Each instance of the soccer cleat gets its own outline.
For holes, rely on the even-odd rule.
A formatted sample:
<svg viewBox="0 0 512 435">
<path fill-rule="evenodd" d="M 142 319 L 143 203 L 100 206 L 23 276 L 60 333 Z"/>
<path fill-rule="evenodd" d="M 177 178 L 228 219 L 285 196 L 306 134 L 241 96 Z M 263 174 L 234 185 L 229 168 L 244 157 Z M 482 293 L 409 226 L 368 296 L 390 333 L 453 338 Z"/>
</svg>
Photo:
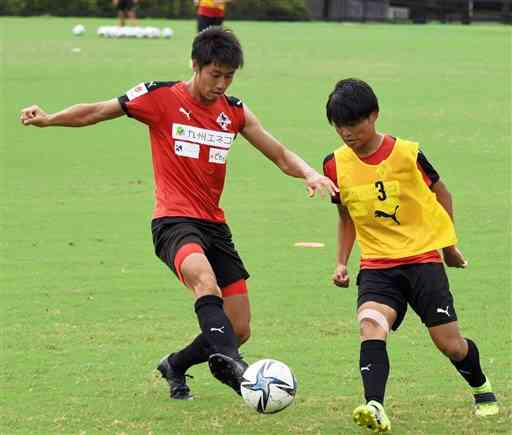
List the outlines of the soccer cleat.
<svg viewBox="0 0 512 435">
<path fill-rule="evenodd" d="M 481 386 L 472 388 L 475 401 L 475 415 L 479 417 L 484 417 L 496 415 L 499 413 L 499 408 L 497 402 L 496 396 L 492 391 L 492 387 L 489 381 L 486 378 L 486 382 Z"/>
<path fill-rule="evenodd" d="M 239 395 L 241 395 L 240 385 L 243 378 L 243 374 L 249 365 L 241 358 L 233 358 L 223 354 L 215 353 L 210 356 L 208 362 L 210 370 L 214 377 L 223 383 L 229 386 Z"/>
<path fill-rule="evenodd" d="M 163 378 L 167 381 L 170 387 L 170 398 L 177 400 L 192 400 L 193 396 L 190 394 L 190 390 L 186 383 L 185 373 L 179 371 L 172 367 L 168 359 L 174 354 L 170 354 L 161 359 L 157 369 L 161 374 Z"/>
<path fill-rule="evenodd" d="M 379 402 L 371 400 L 365 405 L 358 406 L 353 412 L 353 421 L 360 426 L 379 433 L 391 431 L 391 424 L 389 418 L 388 418 L 382 405 Z"/>
</svg>

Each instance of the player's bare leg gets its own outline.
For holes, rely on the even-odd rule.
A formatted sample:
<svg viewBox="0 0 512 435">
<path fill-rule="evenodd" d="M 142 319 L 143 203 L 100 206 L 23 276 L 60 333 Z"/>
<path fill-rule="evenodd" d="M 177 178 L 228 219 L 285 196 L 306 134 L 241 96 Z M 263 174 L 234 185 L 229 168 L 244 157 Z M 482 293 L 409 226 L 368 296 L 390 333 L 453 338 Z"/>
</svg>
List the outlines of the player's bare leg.
<svg viewBox="0 0 512 435">
<path fill-rule="evenodd" d="M 125 25 L 125 15 L 123 11 L 119 11 L 118 14 L 118 16 L 120 27 L 124 27 Z"/>
<path fill-rule="evenodd" d="M 250 322 L 251 318 L 250 305 L 248 294 L 244 293 L 245 294 L 238 294 L 224 297 L 224 310 L 231 322 L 235 332 L 235 334 L 238 338 L 240 346 L 249 340 L 250 334 Z"/>
<path fill-rule="evenodd" d="M 437 347 L 443 354 L 447 356 L 458 371 L 464 378 L 471 387 L 475 401 L 475 415 L 482 417 L 495 415 L 499 413 L 499 409 L 496 398 L 489 380 L 484 374 L 481 368 L 478 348 L 472 340 L 462 337 L 459 329 L 458 322 L 454 321 L 446 324 L 429 328 L 430 336 Z"/>
<path fill-rule="evenodd" d="M 131 10 L 127 12 L 127 17 L 130 21 L 131 19 L 131 23 L 133 26 L 137 26 L 138 24 L 137 18 L 135 10 Z"/>
</svg>

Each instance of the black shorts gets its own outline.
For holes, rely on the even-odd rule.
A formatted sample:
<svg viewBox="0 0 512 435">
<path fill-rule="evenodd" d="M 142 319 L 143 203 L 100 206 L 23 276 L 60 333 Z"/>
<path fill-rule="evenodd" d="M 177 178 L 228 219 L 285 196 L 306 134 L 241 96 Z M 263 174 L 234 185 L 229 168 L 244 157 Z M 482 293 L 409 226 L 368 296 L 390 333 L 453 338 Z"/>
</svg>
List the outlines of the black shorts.
<svg viewBox="0 0 512 435">
<path fill-rule="evenodd" d="M 121 11 L 130 11 L 134 9 L 135 7 L 134 1 L 132 0 L 118 0 L 117 7 L 118 10 Z"/>
<path fill-rule="evenodd" d="M 248 279 L 249 275 L 234 245 L 231 232 L 227 224 L 210 222 L 198 219 L 182 217 L 161 217 L 153 220 L 151 224 L 155 254 L 179 277 L 178 271 L 175 270 L 174 261 L 176 254 L 182 246 L 191 243 L 195 243 L 201 246 L 214 271 L 219 287 L 223 288 L 242 279 Z"/>
<path fill-rule="evenodd" d="M 224 19 L 224 17 L 213 17 L 198 15 L 197 18 L 197 31 L 200 32 L 206 29 L 211 26 L 222 26 Z"/>
<path fill-rule="evenodd" d="M 358 309 L 363 303 L 371 301 L 384 304 L 394 309 L 397 313 L 397 318 L 392 326 L 393 330 L 397 330 L 405 316 L 409 304 L 427 327 L 442 325 L 457 320 L 457 316 L 455 311 L 453 297 L 449 289 L 449 283 L 442 263 L 426 263 L 424 264 L 410 264 L 387 269 L 361 269 L 357 277 L 358 291 Z"/>
</svg>

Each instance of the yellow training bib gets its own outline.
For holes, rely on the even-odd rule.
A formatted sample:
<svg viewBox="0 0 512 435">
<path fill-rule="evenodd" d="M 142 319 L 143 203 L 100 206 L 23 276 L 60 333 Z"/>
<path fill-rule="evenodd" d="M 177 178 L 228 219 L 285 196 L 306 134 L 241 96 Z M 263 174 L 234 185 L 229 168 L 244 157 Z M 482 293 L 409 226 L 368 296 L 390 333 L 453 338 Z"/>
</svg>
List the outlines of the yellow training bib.
<svg viewBox="0 0 512 435">
<path fill-rule="evenodd" d="M 338 184 L 343 205 L 347 207 L 354 224 L 362 258 L 402 258 L 417 255 L 433 250 L 456 244 L 457 240 L 453 224 L 448 214 L 425 183 L 421 173 L 417 167 L 418 143 L 397 139 L 390 156 L 377 165 L 365 164 L 346 144 L 335 151 Z"/>
</svg>

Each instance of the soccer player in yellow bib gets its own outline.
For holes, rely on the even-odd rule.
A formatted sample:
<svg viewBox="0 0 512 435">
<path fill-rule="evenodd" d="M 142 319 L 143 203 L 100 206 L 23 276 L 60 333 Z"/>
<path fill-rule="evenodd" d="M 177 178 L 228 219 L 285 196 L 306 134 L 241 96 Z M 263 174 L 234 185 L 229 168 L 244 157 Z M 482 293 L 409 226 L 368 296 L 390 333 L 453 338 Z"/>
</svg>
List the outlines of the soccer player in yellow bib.
<svg viewBox="0 0 512 435">
<path fill-rule="evenodd" d="M 361 251 L 358 285 L 357 316 L 360 326 L 360 369 L 366 402 L 352 411 L 355 423 L 376 432 L 391 431 L 391 423 L 384 409 L 385 388 L 390 366 L 386 348 L 386 339 L 390 330 L 396 330 L 404 318 L 408 305 L 415 311 L 427 328 L 435 345 L 447 357 L 470 386 L 475 400 L 475 412 L 478 417 L 498 414 L 498 406 L 488 378 L 482 372 L 477 345 L 460 333 L 453 301 L 443 263 L 449 267 L 466 268 L 467 262 L 456 245 L 457 240 L 454 228 L 451 195 L 435 170 L 415 143 L 378 132 L 375 125 L 379 115 L 378 100 L 370 86 L 361 80 L 347 79 L 337 83 L 327 102 L 326 111 L 328 120 L 345 144 L 324 159 L 324 173 L 336 183 L 341 193 L 332 200 L 337 203 L 339 214 L 337 252 L 333 283 L 340 287 L 349 287 L 348 260 L 356 239 Z"/>
</svg>

